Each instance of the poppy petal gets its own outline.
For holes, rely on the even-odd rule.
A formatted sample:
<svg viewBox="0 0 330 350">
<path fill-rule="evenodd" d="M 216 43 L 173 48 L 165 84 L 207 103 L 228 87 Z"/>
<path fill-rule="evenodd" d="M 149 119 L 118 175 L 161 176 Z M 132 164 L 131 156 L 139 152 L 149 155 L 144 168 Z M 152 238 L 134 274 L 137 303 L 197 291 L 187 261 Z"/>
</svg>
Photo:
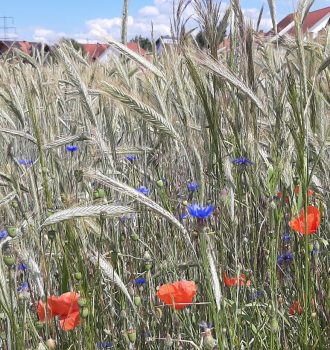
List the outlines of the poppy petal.
<svg viewBox="0 0 330 350">
<path fill-rule="evenodd" d="M 60 326 L 62 330 L 67 331 L 74 329 L 75 327 L 79 325 L 80 321 L 80 312 L 78 311 L 77 311 L 69 313 L 66 317 L 62 317 L 60 320 Z"/>
</svg>

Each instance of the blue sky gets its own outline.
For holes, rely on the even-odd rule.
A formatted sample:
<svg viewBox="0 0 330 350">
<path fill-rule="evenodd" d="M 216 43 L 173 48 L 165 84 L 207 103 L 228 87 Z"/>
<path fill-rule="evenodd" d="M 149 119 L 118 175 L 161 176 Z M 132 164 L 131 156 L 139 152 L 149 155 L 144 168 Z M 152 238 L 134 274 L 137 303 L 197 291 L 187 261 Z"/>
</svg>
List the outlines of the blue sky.
<svg viewBox="0 0 330 350">
<path fill-rule="evenodd" d="M 16 27 L 17 38 L 21 40 L 36 40 L 52 42 L 64 36 L 76 38 L 80 42 L 98 40 L 108 35 L 118 39 L 120 30 L 120 19 L 122 11 L 122 0 L 28 0 L 6 0 L 0 6 L 0 16 L 14 16 L 14 24 L 9 20 L 8 25 Z M 129 28 L 128 33 L 129 37 L 139 34 L 150 37 L 151 21 L 154 25 L 155 36 L 168 34 L 170 26 L 170 18 L 172 10 L 172 0 L 129 0 Z M 262 22 L 263 29 L 269 29 L 271 23 L 267 4 L 267 0 L 240 0 L 246 16 L 255 20 L 263 3 L 265 4 L 264 18 Z M 293 11 L 296 5 L 297 0 L 277 0 L 277 11 L 279 20 L 288 13 Z M 316 0 L 314 8 L 321 8 L 329 5 L 330 0 Z M 0 32 L 1 38 L 4 33 Z M 225 0 L 221 3 L 229 2 Z"/>
</svg>

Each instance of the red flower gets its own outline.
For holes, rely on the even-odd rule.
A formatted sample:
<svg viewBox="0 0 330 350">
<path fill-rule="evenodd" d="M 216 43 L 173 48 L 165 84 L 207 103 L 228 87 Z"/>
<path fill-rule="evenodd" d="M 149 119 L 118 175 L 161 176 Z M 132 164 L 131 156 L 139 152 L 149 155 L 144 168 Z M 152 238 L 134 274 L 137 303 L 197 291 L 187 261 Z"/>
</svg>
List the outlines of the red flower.
<svg viewBox="0 0 330 350">
<path fill-rule="evenodd" d="M 191 304 L 193 299 L 197 292 L 197 289 L 194 281 L 178 281 L 176 282 L 162 285 L 157 292 L 157 296 L 167 305 L 178 310 L 179 310 Z"/>
<path fill-rule="evenodd" d="M 250 280 L 246 280 L 246 278 L 245 274 L 241 274 L 239 278 L 235 277 L 229 278 L 228 277 L 226 273 L 223 273 L 224 282 L 226 286 L 230 287 L 233 286 L 237 286 L 238 284 L 241 286 L 245 286 L 243 285 L 249 286 L 251 285 L 251 281 Z"/>
<path fill-rule="evenodd" d="M 71 330 L 75 328 L 80 322 L 80 312 L 78 302 L 80 295 L 74 292 L 67 292 L 58 297 L 56 296 L 50 296 L 47 300 L 47 313 L 48 319 L 51 319 L 58 315 L 60 319 L 60 327 L 65 331 Z M 40 320 L 45 321 L 46 317 L 45 304 L 39 299 L 37 311 Z"/>
<path fill-rule="evenodd" d="M 276 194 L 277 199 L 280 199 L 280 201 L 283 197 L 283 193 L 281 192 L 277 192 L 277 196 Z M 290 200 L 288 196 L 286 196 L 285 199 L 285 203 L 289 203 Z"/>
<path fill-rule="evenodd" d="M 298 314 L 296 315 L 301 315 L 303 311 L 303 308 L 299 301 L 294 301 L 290 306 L 289 310 L 289 314 L 293 316 L 293 315 Z"/>
<path fill-rule="evenodd" d="M 308 197 L 313 195 L 314 193 L 314 191 L 310 189 L 307 190 L 307 195 Z M 298 184 L 295 188 L 294 192 L 298 195 L 300 191 L 300 187 Z"/>
<path fill-rule="evenodd" d="M 320 212 L 318 208 L 312 206 L 308 206 L 307 219 L 307 228 L 305 228 L 305 226 L 304 209 L 301 210 L 300 216 L 295 218 L 289 222 L 289 226 L 294 230 L 302 234 L 309 234 L 307 235 L 313 234 L 316 232 L 320 224 Z"/>
</svg>

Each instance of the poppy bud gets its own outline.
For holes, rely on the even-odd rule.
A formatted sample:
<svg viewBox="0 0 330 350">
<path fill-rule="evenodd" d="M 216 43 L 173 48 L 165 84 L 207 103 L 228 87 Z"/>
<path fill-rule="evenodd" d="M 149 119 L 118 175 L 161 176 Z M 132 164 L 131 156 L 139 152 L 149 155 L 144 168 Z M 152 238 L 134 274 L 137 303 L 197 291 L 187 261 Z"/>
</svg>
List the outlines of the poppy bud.
<svg viewBox="0 0 330 350">
<path fill-rule="evenodd" d="M 35 324 L 35 328 L 38 330 L 40 330 L 44 327 L 44 323 L 42 322 L 36 322 Z"/>
<path fill-rule="evenodd" d="M 99 194 L 98 190 L 94 190 L 96 191 L 93 191 L 93 198 L 94 200 L 100 198 L 99 195 Z"/>
<path fill-rule="evenodd" d="M 145 269 L 146 271 L 150 271 L 152 267 L 152 262 L 148 261 L 150 262 L 146 262 L 145 265 Z"/>
<path fill-rule="evenodd" d="M 182 201 L 182 205 L 185 206 L 189 205 L 188 204 L 187 200 L 183 200 L 185 201 Z"/>
<path fill-rule="evenodd" d="M 3 258 L 4 262 L 6 266 L 10 267 L 14 265 L 16 261 L 15 257 L 11 255 L 5 255 Z"/>
<path fill-rule="evenodd" d="M 89 309 L 87 307 L 83 307 L 80 311 L 80 316 L 83 318 L 87 318 L 89 314 Z"/>
<path fill-rule="evenodd" d="M 206 329 L 204 334 L 203 341 L 203 349 L 210 350 L 212 350 L 214 348 L 215 344 L 215 340 L 212 335 L 212 333 L 210 329 Z"/>
<path fill-rule="evenodd" d="M 101 188 L 99 189 L 98 190 L 98 194 L 99 198 L 104 198 L 106 195 L 105 190 Z"/>
<path fill-rule="evenodd" d="M 314 320 L 317 316 L 316 312 L 312 312 L 311 316 Z"/>
<path fill-rule="evenodd" d="M 273 317 L 271 321 L 271 327 L 270 327 L 272 332 L 275 333 L 277 333 L 279 331 L 279 327 L 276 317 Z"/>
<path fill-rule="evenodd" d="M 121 310 L 120 315 L 121 318 L 124 319 L 128 316 L 127 315 L 126 310 Z"/>
<path fill-rule="evenodd" d="M 157 307 L 158 308 L 155 308 L 156 313 L 159 318 L 162 318 L 163 313 L 161 308 Z"/>
<path fill-rule="evenodd" d="M 13 238 L 16 236 L 17 232 L 16 227 L 8 227 L 7 231 L 9 236 Z"/>
<path fill-rule="evenodd" d="M 129 329 L 127 333 L 128 334 L 128 338 L 131 343 L 134 343 L 136 340 L 136 329 L 132 329 L 134 328 L 130 329 Z"/>
<path fill-rule="evenodd" d="M 48 238 L 51 240 L 55 239 L 56 235 L 56 231 L 54 230 L 49 230 L 47 233 Z"/>
<path fill-rule="evenodd" d="M 122 331 L 122 335 L 126 343 L 129 344 L 130 343 L 127 332 Z"/>
<path fill-rule="evenodd" d="M 143 255 L 144 260 L 148 261 L 152 260 L 150 253 L 147 251 L 145 251 L 144 256 Z"/>
<path fill-rule="evenodd" d="M 11 203 L 13 207 L 14 208 L 18 208 L 18 203 L 15 201 Z"/>
<path fill-rule="evenodd" d="M 81 272 L 77 272 L 74 274 L 74 278 L 78 281 L 80 281 L 82 278 L 82 276 Z"/>
<path fill-rule="evenodd" d="M 80 307 L 84 307 L 87 303 L 87 300 L 84 298 L 79 298 L 78 303 L 78 304 Z"/>
<path fill-rule="evenodd" d="M 47 347 L 51 350 L 56 349 L 56 343 L 54 339 L 51 338 L 47 340 L 46 343 Z"/>
<path fill-rule="evenodd" d="M 51 350 L 56 349 L 56 343 L 54 339 L 50 338 L 46 341 L 46 344 L 48 348 L 49 349 Z"/>
<path fill-rule="evenodd" d="M 135 296 L 134 299 L 134 303 L 136 306 L 140 306 L 141 304 L 141 297 L 139 296 Z"/>
<path fill-rule="evenodd" d="M 172 336 L 171 338 L 170 334 L 167 334 L 166 337 L 165 342 L 165 346 L 170 348 L 171 346 L 172 348 L 173 343 Z"/>
<path fill-rule="evenodd" d="M 161 179 L 156 182 L 157 186 L 161 188 L 164 187 L 164 183 L 162 179 Z"/>
<path fill-rule="evenodd" d="M 134 241 L 138 241 L 139 237 L 136 233 L 134 233 L 131 235 L 131 239 Z"/>
</svg>

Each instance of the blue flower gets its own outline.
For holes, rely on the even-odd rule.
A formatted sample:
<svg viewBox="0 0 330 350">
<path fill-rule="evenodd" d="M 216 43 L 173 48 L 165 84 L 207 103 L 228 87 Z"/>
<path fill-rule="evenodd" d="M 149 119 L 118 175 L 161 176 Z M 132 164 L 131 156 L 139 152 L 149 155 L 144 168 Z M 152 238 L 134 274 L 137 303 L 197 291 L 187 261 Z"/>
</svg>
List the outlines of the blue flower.
<svg viewBox="0 0 330 350">
<path fill-rule="evenodd" d="M 212 323 L 207 322 L 205 321 L 201 321 L 199 324 L 199 325 L 202 329 L 204 332 L 207 328 L 208 329 L 214 328 L 213 327 Z"/>
<path fill-rule="evenodd" d="M 137 285 L 144 285 L 146 283 L 146 279 L 142 278 L 139 278 L 135 279 L 134 283 Z"/>
<path fill-rule="evenodd" d="M 232 163 L 235 165 L 241 165 L 245 166 L 249 165 L 253 165 L 254 163 L 248 159 L 244 157 L 238 157 L 240 158 L 236 158 L 232 160 Z"/>
<path fill-rule="evenodd" d="M 1 240 L 7 237 L 8 235 L 8 234 L 7 230 L 1 230 L 0 233 L 0 240 Z"/>
<path fill-rule="evenodd" d="M 150 191 L 147 187 L 143 186 L 141 186 L 135 190 L 137 190 L 137 191 L 147 196 L 148 194 L 149 196 Z"/>
<path fill-rule="evenodd" d="M 17 289 L 18 292 L 25 292 L 29 290 L 28 284 L 26 281 L 18 288 Z"/>
<path fill-rule="evenodd" d="M 311 253 L 313 256 L 317 255 L 318 254 L 318 250 L 316 246 L 314 244 L 313 249 Z"/>
<path fill-rule="evenodd" d="M 22 263 L 21 262 L 18 266 L 18 270 L 20 271 L 24 271 L 28 269 L 26 268 L 28 268 L 26 264 Z"/>
<path fill-rule="evenodd" d="M 188 218 L 188 214 L 187 213 L 184 213 L 180 214 L 179 218 L 182 220 L 187 219 Z"/>
<path fill-rule="evenodd" d="M 279 255 L 277 259 L 277 264 L 281 265 L 284 262 L 291 262 L 293 259 L 294 258 L 293 253 L 289 252 L 285 253 L 283 255 Z"/>
<path fill-rule="evenodd" d="M 286 233 L 280 238 L 284 241 L 289 241 L 291 238 L 289 233 Z"/>
<path fill-rule="evenodd" d="M 199 186 L 200 185 L 196 182 L 192 182 L 187 184 L 188 189 L 190 192 L 194 192 L 198 190 Z"/>
<path fill-rule="evenodd" d="M 191 216 L 201 219 L 205 219 L 212 214 L 215 208 L 211 205 L 209 205 L 206 207 L 202 207 L 197 204 L 191 204 L 193 205 L 188 205 L 188 210 Z"/>
<path fill-rule="evenodd" d="M 28 165 L 33 164 L 33 160 L 29 159 L 19 159 L 18 162 L 20 165 Z"/>
<path fill-rule="evenodd" d="M 66 148 L 66 150 L 72 153 L 77 151 L 79 148 L 78 146 L 74 145 L 67 145 Z"/>
<path fill-rule="evenodd" d="M 132 162 L 137 159 L 137 156 L 133 155 L 127 155 L 126 158 L 128 161 Z"/>
</svg>

